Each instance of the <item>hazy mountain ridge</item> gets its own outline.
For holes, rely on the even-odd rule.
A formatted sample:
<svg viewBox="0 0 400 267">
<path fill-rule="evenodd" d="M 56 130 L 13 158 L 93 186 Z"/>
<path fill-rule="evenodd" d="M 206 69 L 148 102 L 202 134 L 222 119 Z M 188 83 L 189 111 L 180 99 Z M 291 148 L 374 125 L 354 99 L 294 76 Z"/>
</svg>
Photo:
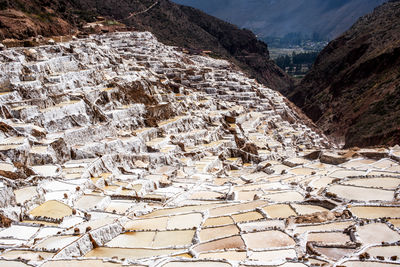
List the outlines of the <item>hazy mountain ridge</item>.
<svg viewBox="0 0 400 267">
<path fill-rule="evenodd" d="M 392 1 L 377 8 L 374 12 L 359 19 L 357 23 L 342 35 L 330 43 L 319 55 L 311 71 L 300 84 L 289 94 L 289 98 L 296 104 L 328 134 L 345 140 L 346 146 L 366 146 L 384 144 L 397 144 L 400 138 L 400 1 Z"/>
<path fill-rule="evenodd" d="M 346 30 L 361 16 L 370 12 L 375 7 L 386 1 L 384 0 L 283 0 L 278 1 L 272 0 L 221 0 L 217 1 L 207 0 L 173 0 L 178 3 L 195 7 L 200 9 L 212 15 L 235 24 L 241 27 L 248 28 L 253 31 L 261 37 L 274 36 L 282 37 L 287 34 L 297 32 L 311 36 L 314 32 L 326 38 L 334 38 Z"/>
</svg>

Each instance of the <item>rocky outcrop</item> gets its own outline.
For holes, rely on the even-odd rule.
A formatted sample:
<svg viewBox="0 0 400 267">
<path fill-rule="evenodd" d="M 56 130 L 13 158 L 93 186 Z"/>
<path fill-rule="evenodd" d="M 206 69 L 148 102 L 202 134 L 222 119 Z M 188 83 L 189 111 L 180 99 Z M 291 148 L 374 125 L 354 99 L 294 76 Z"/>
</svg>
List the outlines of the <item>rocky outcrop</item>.
<svg viewBox="0 0 400 267">
<path fill-rule="evenodd" d="M 295 87 L 288 95 L 290 100 L 303 109 L 306 114 L 323 129 L 325 133 L 338 139 L 348 147 L 355 146 L 391 145 L 398 144 L 400 139 L 400 104 L 399 100 L 400 88 L 399 83 L 400 67 L 400 19 L 400 1 L 391 1 L 376 9 L 373 13 L 361 18 L 354 26 L 327 46 L 319 55 L 312 69 L 299 86 Z"/>
</svg>

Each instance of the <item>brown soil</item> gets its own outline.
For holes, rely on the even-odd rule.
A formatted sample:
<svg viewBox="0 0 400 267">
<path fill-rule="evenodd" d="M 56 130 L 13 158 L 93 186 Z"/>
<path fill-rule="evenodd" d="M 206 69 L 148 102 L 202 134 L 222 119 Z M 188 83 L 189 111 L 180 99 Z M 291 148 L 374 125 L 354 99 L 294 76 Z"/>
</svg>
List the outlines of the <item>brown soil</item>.
<svg viewBox="0 0 400 267">
<path fill-rule="evenodd" d="M 0 227 L 5 228 L 7 228 L 11 226 L 12 222 L 12 220 L 5 216 L 6 215 L 0 214 Z"/>
</svg>

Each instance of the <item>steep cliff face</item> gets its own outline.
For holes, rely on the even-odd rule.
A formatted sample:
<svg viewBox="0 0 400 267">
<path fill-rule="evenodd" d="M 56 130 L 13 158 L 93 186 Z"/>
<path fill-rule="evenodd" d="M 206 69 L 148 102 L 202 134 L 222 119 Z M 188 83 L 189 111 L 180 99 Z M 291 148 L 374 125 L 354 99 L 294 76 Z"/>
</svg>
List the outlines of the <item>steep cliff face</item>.
<svg viewBox="0 0 400 267">
<path fill-rule="evenodd" d="M 83 23 L 94 20 L 99 15 L 122 22 L 128 26 L 132 26 L 138 30 L 146 30 L 155 34 L 160 41 L 172 45 L 188 48 L 195 51 L 208 50 L 212 51 L 216 56 L 231 60 L 252 76 L 268 86 L 278 90 L 288 89 L 292 82 L 288 75 L 276 66 L 269 56 L 268 48 L 266 44 L 257 40 L 256 36 L 250 31 L 240 29 L 233 25 L 208 15 L 198 10 L 173 3 L 167 0 L 154 1 L 152 0 L 134 1 L 122 0 L 115 1 L 109 0 L 102 1 L 86 0 L 59 0 L 55 1 L 41 0 L 28 1 L 20 0 L 10 3 L 5 0 L 1 0 L 0 5 L 0 38 L 14 38 L 21 39 L 31 36 L 42 35 L 47 36 L 68 34 L 73 29 L 79 28 Z"/>
<path fill-rule="evenodd" d="M 347 146 L 369 146 L 381 144 L 395 144 L 400 142 L 400 18 L 400 1 L 392 1 L 377 8 L 373 13 L 363 17 L 350 29 L 338 38 L 330 43 L 319 55 L 312 70 L 305 78 L 302 83 L 289 93 L 289 98 L 297 105 L 328 134 L 343 140 Z"/>
</svg>

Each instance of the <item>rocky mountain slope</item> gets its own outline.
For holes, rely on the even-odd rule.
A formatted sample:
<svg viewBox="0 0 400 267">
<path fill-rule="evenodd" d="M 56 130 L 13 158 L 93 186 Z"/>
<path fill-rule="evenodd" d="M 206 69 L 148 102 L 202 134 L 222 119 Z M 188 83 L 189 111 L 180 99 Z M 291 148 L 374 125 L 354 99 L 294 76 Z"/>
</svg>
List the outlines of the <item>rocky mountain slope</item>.
<svg viewBox="0 0 400 267">
<path fill-rule="evenodd" d="M 328 134 L 345 140 L 346 146 L 369 146 L 381 144 L 395 144 L 400 142 L 400 7 L 400 1 L 392 1 L 377 8 L 373 13 L 363 17 L 350 29 L 338 38 L 330 43 L 319 55 L 312 69 L 299 86 L 289 93 L 289 97 L 294 103 L 303 109 L 310 118 L 314 121 Z"/>
<path fill-rule="evenodd" d="M 317 33 L 320 37 L 333 39 L 346 30 L 361 16 L 371 12 L 374 8 L 386 1 L 384 0 L 278 0 L 254 0 L 250 1 L 246 0 L 204 0 L 200 1 L 196 0 L 172 0 L 183 5 L 188 5 L 202 10 L 209 14 L 242 27 L 250 29 L 261 37 L 271 36 L 282 37 L 290 33 L 300 33 L 310 36 Z"/>
<path fill-rule="evenodd" d="M 233 62 L 261 82 L 278 90 L 288 89 L 292 82 L 288 75 L 284 72 L 270 59 L 267 45 L 257 40 L 254 34 L 249 31 L 240 29 L 235 26 L 215 18 L 195 9 L 178 5 L 166 0 L 136 0 L 132 1 L 124 0 L 115 1 L 111 0 L 100 1 L 88 0 L 59 0 L 55 1 L 41 0 L 28 1 L 24 0 L 9 1 L 0 0 L 0 38 L 24 38 L 40 34 L 45 36 L 69 34 L 73 30 L 78 28 L 88 21 L 94 21 L 98 15 L 104 16 L 109 20 L 118 20 L 128 26 L 132 26 L 139 30 L 146 30 L 152 32 L 164 43 L 187 48 L 192 52 L 198 53 L 204 50 L 209 50 L 217 57 L 228 59 Z"/>
<path fill-rule="evenodd" d="M 200 266 L 234 267 L 241 266 L 352 266 L 373 265 L 396 266 L 400 264 L 399 246 L 400 234 L 400 147 L 373 149 L 339 150 L 279 93 L 256 82 L 227 61 L 196 55 L 189 55 L 161 43 L 148 31 L 105 34 L 32 48 L 10 48 L 0 51 L 0 161 L 0 266 L 102 266 L 106 267 L 139 266 L 155 267 Z"/>
</svg>

